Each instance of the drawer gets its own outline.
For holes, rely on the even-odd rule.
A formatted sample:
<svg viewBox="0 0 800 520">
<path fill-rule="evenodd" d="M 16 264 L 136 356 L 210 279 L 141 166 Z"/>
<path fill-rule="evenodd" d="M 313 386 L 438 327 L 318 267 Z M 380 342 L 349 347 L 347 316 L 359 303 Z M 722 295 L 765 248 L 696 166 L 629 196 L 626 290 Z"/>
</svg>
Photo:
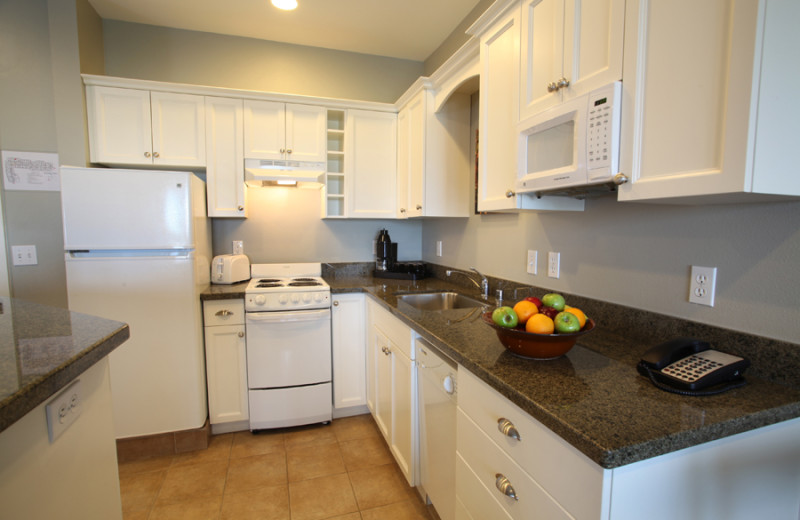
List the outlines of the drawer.
<svg viewBox="0 0 800 520">
<path fill-rule="evenodd" d="M 456 520 L 513 520 L 511 516 L 508 514 L 461 457 L 456 455 Z"/>
<path fill-rule="evenodd" d="M 203 302 L 204 326 L 233 325 L 240 324 L 244 324 L 245 320 L 244 309 L 244 299 L 227 299 L 225 300 L 208 300 Z"/>
<path fill-rule="evenodd" d="M 494 499 L 502 505 L 504 510 L 515 520 L 569 520 L 573 518 L 535 481 L 479 428 L 461 409 L 458 414 L 457 450 L 459 455 L 477 477 L 483 486 L 487 488 Z M 505 495 L 497 487 L 498 474 L 506 477 L 515 491 L 517 499 Z M 478 515 L 479 518 L 495 518 Z"/>
<path fill-rule="evenodd" d="M 604 504 L 608 504 L 609 489 L 604 488 L 604 482 L 610 482 L 610 471 L 602 468 L 478 378 L 463 367 L 459 367 L 459 407 L 497 446 L 523 469 L 551 496 L 575 518 L 597 518 L 597 512 L 602 510 Z M 502 433 L 497 424 L 504 419 L 510 421 L 519 433 L 520 440 L 516 440 Z M 576 488 L 582 492 L 575 493 Z"/>
</svg>

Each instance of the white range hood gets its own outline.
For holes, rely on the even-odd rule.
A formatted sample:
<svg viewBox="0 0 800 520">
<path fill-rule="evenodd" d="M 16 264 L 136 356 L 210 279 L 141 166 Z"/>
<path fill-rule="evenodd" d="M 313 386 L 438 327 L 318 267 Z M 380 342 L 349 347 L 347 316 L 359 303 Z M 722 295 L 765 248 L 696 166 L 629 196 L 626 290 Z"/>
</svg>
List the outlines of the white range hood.
<svg viewBox="0 0 800 520">
<path fill-rule="evenodd" d="M 283 160 L 245 159 L 245 181 L 248 186 L 260 187 L 282 185 L 294 185 L 304 187 L 321 188 L 326 169 L 324 162 L 311 162 Z"/>
</svg>

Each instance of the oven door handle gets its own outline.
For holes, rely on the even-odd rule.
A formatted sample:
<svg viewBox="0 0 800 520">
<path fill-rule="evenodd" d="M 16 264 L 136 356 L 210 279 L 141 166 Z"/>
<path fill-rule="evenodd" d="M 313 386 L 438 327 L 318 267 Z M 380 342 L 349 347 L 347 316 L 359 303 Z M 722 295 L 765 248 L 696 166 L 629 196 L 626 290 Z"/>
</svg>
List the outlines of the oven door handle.
<svg viewBox="0 0 800 520">
<path fill-rule="evenodd" d="M 269 322 L 273 323 L 288 322 L 293 322 L 316 321 L 330 318 L 330 309 L 321 309 L 319 310 L 292 312 L 250 312 L 246 313 L 246 321 L 257 322 Z"/>
</svg>

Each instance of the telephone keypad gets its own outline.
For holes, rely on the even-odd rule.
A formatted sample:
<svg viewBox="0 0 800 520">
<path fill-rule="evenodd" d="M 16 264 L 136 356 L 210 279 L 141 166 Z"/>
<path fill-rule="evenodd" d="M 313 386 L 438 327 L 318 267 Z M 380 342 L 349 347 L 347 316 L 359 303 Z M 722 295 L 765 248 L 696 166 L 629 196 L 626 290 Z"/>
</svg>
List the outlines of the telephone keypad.
<svg viewBox="0 0 800 520">
<path fill-rule="evenodd" d="M 713 371 L 719 368 L 727 365 L 740 358 L 714 351 L 705 351 L 690 356 L 675 362 L 664 368 L 662 372 L 676 378 L 689 382 L 693 382 Z"/>
</svg>

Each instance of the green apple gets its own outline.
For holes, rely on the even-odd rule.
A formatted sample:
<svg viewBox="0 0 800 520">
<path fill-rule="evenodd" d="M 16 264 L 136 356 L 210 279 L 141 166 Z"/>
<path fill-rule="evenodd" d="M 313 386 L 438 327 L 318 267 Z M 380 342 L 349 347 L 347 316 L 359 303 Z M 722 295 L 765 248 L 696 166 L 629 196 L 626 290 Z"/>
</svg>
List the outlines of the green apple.
<svg viewBox="0 0 800 520">
<path fill-rule="evenodd" d="M 555 309 L 560 312 L 564 310 L 565 304 L 565 300 L 563 296 L 559 294 L 555 293 L 549 293 L 544 295 L 541 299 L 544 305 L 551 307 Z"/>
<path fill-rule="evenodd" d="M 518 314 L 511 307 L 503 306 L 493 310 L 492 317 L 493 322 L 499 326 L 509 328 L 513 328 L 517 326 L 519 322 Z"/>
<path fill-rule="evenodd" d="M 569 312 L 563 311 L 557 314 L 554 320 L 554 325 L 556 333 L 571 333 L 578 332 L 581 328 L 579 319 L 573 314 Z"/>
</svg>

